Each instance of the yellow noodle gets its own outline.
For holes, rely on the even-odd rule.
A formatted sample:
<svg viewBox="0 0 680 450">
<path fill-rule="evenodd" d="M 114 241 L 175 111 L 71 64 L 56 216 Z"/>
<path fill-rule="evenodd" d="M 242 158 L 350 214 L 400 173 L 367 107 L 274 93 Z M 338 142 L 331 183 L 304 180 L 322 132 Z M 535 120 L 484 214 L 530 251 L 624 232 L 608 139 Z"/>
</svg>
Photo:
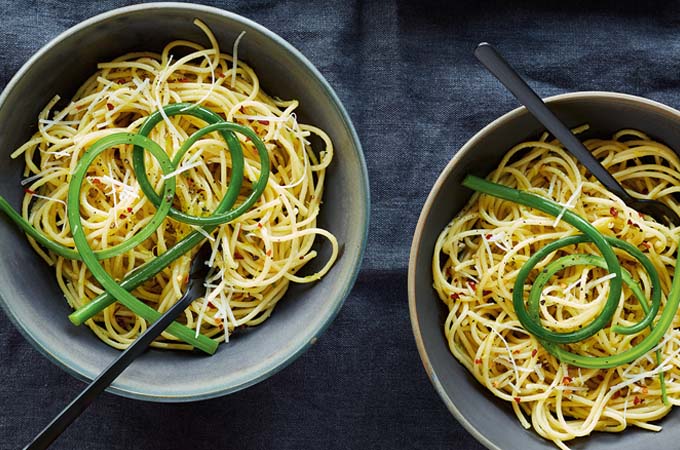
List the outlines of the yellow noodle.
<svg viewBox="0 0 680 450">
<path fill-rule="evenodd" d="M 655 352 L 651 352 L 631 364 L 610 369 L 581 369 L 562 364 L 544 350 L 533 337 L 522 329 L 512 306 L 512 290 L 518 271 L 530 256 L 547 243 L 578 232 L 568 225 L 533 209 L 485 195 L 474 194 L 469 202 L 442 232 L 436 243 L 433 258 L 434 289 L 450 311 L 443 327 L 451 353 L 495 396 L 510 402 L 521 423 L 562 448 L 568 448 L 565 442 L 598 430 L 618 433 L 630 425 L 658 432 L 660 427 L 652 423 L 667 414 L 672 407 L 663 404 Z M 636 245 L 650 258 L 659 273 L 665 303 L 676 261 L 679 229 L 671 229 L 637 213 L 601 185 L 556 141 L 548 142 L 545 133 L 540 140 L 521 143 L 512 148 L 487 178 L 492 181 L 550 198 L 586 218 L 601 232 Z M 636 130 L 622 130 L 609 139 L 590 139 L 583 143 L 627 189 L 641 198 L 659 199 L 680 213 L 679 205 L 669 193 L 678 191 L 680 184 L 680 162 L 673 150 Z M 565 269 L 554 276 L 543 291 L 540 312 L 543 326 L 555 331 L 572 331 L 592 321 L 599 313 L 608 293 L 607 271 L 592 267 L 579 266 Z M 676 318 L 671 329 L 659 346 L 670 404 L 680 404 L 680 330 L 680 318 Z M 621 352 L 635 344 L 648 330 L 629 336 L 614 333 L 606 328 L 577 346 L 581 354 L 597 356 Z M 631 325 L 643 318 L 643 312 L 626 285 L 611 325 Z M 621 263 L 640 284 L 648 299 L 651 294 L 651 283 L 642 266 L 629 256 L 619 252 Z M 556 258 L 572 253 L 599 253 L 591 243 L 559 250 L 536 266 L 539 271 Z"/>
<path fill-rule="evenodd" d="M 256 73 L 242 61 L 220 52 L 216 38 L 203 23 L 196 21 L 211 43 L 208 48 L 186 41 L 171 41 L 160 54 L 146 52 L 128 54 L 99 65 L 98 71 L 85 82 L 62 111 L 53 110 L 60 97 L 55 97 L 39 115 L 38 132 L 11 155 L 25 157 L 26 194 L 21 213 L 33 226 L 58 243 L 75 248 L 65 216 L 65 203 L 70 173 L 89 146 L 102 137 L 121 131 L 137 132 L 145 118 L 166 104 L 181 102 L 199 103 L 229 120 L 252 127 L 263 140 L 270 155 L 272 171 L 265 192 L 251 210 L 234 221 L 218 227 L 209 237 L 213 248 L 206 298 L 196 300 L 180 319 L 198 332 L 222 341 L 237 328 L 261 324 L 272 312 L 291 282 L 305 283 L 317 280 L 328 271 L 338 255 L 337 238 L 317 226 L 326 170 L 333 157 L 333 143 L 323 130 L 297 122 L 297 101 L 276 100 L 261 90 Z M 131 146 L 125 146 L 105 152 L 89 170 L 81 198 L 81 214 L 89 243 L 94 250 L 106 249 L 130 238 L 149 221 L 155 210 L 139 189 L 131 163 Z M 178 168 L 175 207 L 190 214 L 204 216 L 214 210 L 228 187 L 232 164 L 226 144 L 216 132 L 197 141 Z M 167 218 L 152 237 L 133 250 L 101 262 L 108 272 L 118 281 L 183 238 L 196 228 Z M 57 281 L 71 307 L 78 309 L 103 291 L 83 264 L 46 252 L 30 239 L 37 252 L 56 269 Z M 184 255 L 133 292 L 139 298 L 163 313 L 180 298 L 192 255 Z M 115 303 L 86 323 L 103 342 L 120 349 L 126 348 L 148 325 L 120 304 Z M 200 120 L 188 116 L 165 118 L 149 135 L 172 156 L 188 136 L 204 125 Z M 261 168 L 253 143 L 239 135 L 245 153 L 244 186 L 237 203 L 244 201 Z M 317 255 L 312 245 L 317 235 L 331 242 L 331 258 L 315 273 L 303 277 L 295 274 Z M 159 167 L 150 157 L 147 161 L 149 178 L 157 190 L 164 181 Z M 165 332 L 152 346 L 182 349 L 189 348 Z M 312 134 L 318 137 L 322 149 L 315 153 L 310 142 Z M 173 56 L 176 49 L 182 57 Z"/>
</svg>

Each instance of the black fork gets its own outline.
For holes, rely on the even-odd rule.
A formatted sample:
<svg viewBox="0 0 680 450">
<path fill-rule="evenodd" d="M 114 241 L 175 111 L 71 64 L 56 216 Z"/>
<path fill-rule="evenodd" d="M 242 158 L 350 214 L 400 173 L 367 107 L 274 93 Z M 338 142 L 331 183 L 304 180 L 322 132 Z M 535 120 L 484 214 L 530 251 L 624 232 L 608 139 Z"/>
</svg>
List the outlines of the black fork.
<svg viewBox="0 0 680 450">
<path fill-rule="evenodd" d="M 638 199 L 631 196 L 570 131 L 550 110 L 542 100 L 519 75 L 489 43 L 480 43 L 473 53 L 481 63 L 525 106 L 533 116 L 551 132 L 565 147 L 576 158 L 610 191 L 616 195 L 625 203 L 632 208 L 672 227 L 680 225 L 680 217 L 668 206 L 660 201 L 648 199 Z"/>
</svg>

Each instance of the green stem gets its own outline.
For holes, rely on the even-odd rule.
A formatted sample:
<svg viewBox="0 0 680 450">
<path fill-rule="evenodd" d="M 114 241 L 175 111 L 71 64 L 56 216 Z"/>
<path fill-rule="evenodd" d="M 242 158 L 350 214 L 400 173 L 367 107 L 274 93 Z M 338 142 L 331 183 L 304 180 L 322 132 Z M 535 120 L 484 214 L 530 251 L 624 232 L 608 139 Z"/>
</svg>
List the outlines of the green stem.
<svg viewBox="0 0 680 450">
<path fill-rule="evenodd" d="M 0 196 L 0 209 L 25 232 L 44 247 L 62 257 L 83 261 L 106 291 L 92 301 L 72 313 L 68 318 L 77 326 L 100 312 L 115 301 L 119 301 L 136 314 L 149 322 L 156 321 L 161 314 L 133 296 L 129 292 L 157 274 L 175 260 L 203 241 L 205 233 L 211 233 L 218 225 L 231 221 L 245 212 L 259 199 L 267 185 L 269 174 L 269 154 L 263 143 L 252 129 L 233 123 L 226 122 L 217 114 L 204 107 L 190 104 L 173 104 L 163 108 L 166 115 L 190 115 L 206 121 L 209 125 L 195 132 L 181 147 L 172 161 L 160 147 L 145 136 L 164 118 L 159 110 L 146 120 L 139 134 L 119 133 L 102 138 L 89 148 L 76 167 L 69 188 L 67 203 L 67 214 L 76 249 L 69 248 L 50 240 L 32 226 Z M 113 146 L 133 144 L 133 168 L 142 189 L 157 209 L 150 221 L 135 236 L 116 246 L 95 252 L 90 248 L 83 230 L 79 201 L 82 184 L 88 168 L 100 153 Z M 171 176 L 164 182 L 161 195 L 157 194 L 148 179 L 144 162 L 144 149 L 148 150 L 157 160 L 164 175 L 168 176 L 176 169 L 181 159 L 197 140 L 210 132 L 220 132 L 228 145 L 232 164 L 229 184 L 227 191 L 211 216 L 205 217 L 192 216 L 171 207 L 175 192 L 175 177 Z M 193 231 L 161 255 L 139 267 L 118 285 L 97 261 L 126 252 L 140 244 L 154 233 L 167 215 L 179 221 L 202 226 L 202 230 Z M 260 159 L 260 174 L 249 196 L 238 207 L 231 209 L 236 201 L 241 190 L 244 170 L 244 161 L 242 149 L 235 132 L 244 135 L 254 143 Z M 168 329 L 170 333 L 188 343 L 210 354 L 216 350 L 216 342 L 202 335 L 195 337 L 195 330 L 174 322 Z"/>
<path fill-rule="evenodd" d="M 513 305 L 520 321 L 527 331 L 542 339 L 548 339 L 552 342 L 563 343 L 571 343 L 578 342 L 592 336 L 609 323 L 617 308 L 621 292 L 621 268 L 615 253 L 604 237 L 589 222 L 558 204 L 542 197 L 526 192 L 514 189 L 473 176 L 467 176 L 463 182 L 464 186 L 486 194 L 534 208 L 555 216 L 562 214 L 563 220 L 576 228 L 587 236 L 598 247 L 604 258 L 609 272 L 615 274 L 615 278 L 611 279 L 608 297 L 600 315 L 588 325 L 576 331 L 563 333 L 555 333 L 547 330 L 531 318 L 526 309 L 523 297 L 523 284 L 517 284 L 524 281 L 534 265 L 525 264 L 520 270 L 513 293 Z"/>
<path fill-rule="evenodd" d="M 265 146 L 259 138 L 251 129 L 222 121 L 219 116 L 206 109 L 200 118 L 209 121 L 219 121 L 201 129 L 192 135 L 179 150 L 175 160 L 179 160 L 193 144 L 198 139 L 209 132 L 220 131 L 227 140 L 232 157 L 232 164 L 235 168 L 232 172 L 232 178 L 243 173 L 243 158 L 240 145 L 237 140 L 235 145 L 227 136 L 233 135 L 232 131 L 237 131 L 251 138 L 256 147 L 260 160 L 260 176 L 253 186 L 253 190 L 243 203 L 233 210 L 229 210 L 235 203 L 238 191 L 233 190 L 233 186 L 239 186 L 239 191 L 241 184 L 234 181 L 230 185 L 226 194 L 216 208 L 214 214 L 219 214 L 222 220 L 229 221 L 239 216 L 249 209 L 262 194 L 267 184 L 269 173 L 269 156 Z M 217 226 L 213 225 L 204 225 L 202 230 L 194 231 L 188 235 L 155 259 L 141 266 L 119 284 L 123 289 L 131 291 L 152 277 L 203 240 L 206 233 L 210 234 Z M 69 315 L 72 323 L 79 325 L 100 312 L 116 300 L 109 292 L 104 292 Z M 185 103 L 182 108 L 172 105 L 165 110 L 170 115 L 184 113 Z M 159 123 L 155 112 L 147 121 L 153 120 L 154 125 Z M 193 112 L 201 111 L 205 108 L 197 107 Z M 160 200 L 159 196 L 154 192 L 155 197 Z"/>
<path fill-rule="evenodd" d="M 513 294 L 513 305 L 523 326 L 537 337 L 546 350 L 561 361 L 578 367 L 589 368 L 610 368 L 629 363 L 639 358 L 652 349 L 662 338 L 672 323 L 680 303 L 680 264 L 676 264 L 673 280 L 664 309 L 650 333 L 636 345 L 615 355 L 593 357 L 570 352 L 559 345 L 560 339 L 555 340 L 545 329 L 536 330 L 524 304 L 523 295 L 523 281 L 515 284 Z M 537 209 L 555 216 L 559 215 L 562 210 L 561 206 L 547 199 L 484 180 L 478 177 L 469 175 L 463 180 L 463 185 L 477 191 Z M 565 211 L 564 220 L 583 232 L 602 252 L 608 271 L 617 275 L 610 283 L 609 303 L 612 291 L 617 290 L 616 298 L 620 298 L 620 290 L 622 277 L 621 268 L 617 260 L 615 264 L 607 257 L 614 254 L 610 245 L 620 245 L 612 241 L 608 242 L 597 230 L 584 219 L 570 211 Z M 658 282 L 658 275 L 649 262 L 649 267 L 641 260 L 652 277 L 653 284 Z M 519 270 L 525 280 L 532 266 L 526 264 Z M 654 318 L 655 314 L 650 313 L 655 307 L 654 300 L 644 320 L 648 317 Z M 637 254 L 623 243 L 621 248 L 631 253 L 637 258 Z M 653 299 L 660 294 L 660 288 L 654 288 Z M 552 250 L 562 247 L 558 241 Z M 662 393 L 665 393 L 665 384 L 662 382 Z M 566 342 L 572 343 L 577 341 L 571 341 L 572 334 Z M 545 340 L 545 335 L 554 341 Z M 533 333 L 529 328 L 534 329 L 538 334 Z M 644 310 L 646 302 L 642 302 Z M 608 309 L 608 303 L 603 310 Z M 610 315 L 605 324 L 611 319 Z"/>
<path fill-rule="evenodd" d="M 82 185 L 88 168 L 99 154 L 113 146 L 130 144 L 134 144 L 145 148 L 156 158 L 164 174 L 169 174 L 174 170 L 174 166 L 163 149 L 154 142 L 144 136 L 127 133 L 115 133 L 99 140 L 87 150 L 76 166 L 69 187 L 67 199 L 68 211 L 67 216 L 76 247 L 84 263 L 103 288 L 134 313 L 150 323 L 160 319 L 161 313 L 141 302 L 117 283 L 103 268 L 89 244 L 83 228 L 79 205 Z M 132 238 L 117 246 L 127 251 L 154 233 L 169 211 L 175 192 L 175 177 L 165 180 L 163 192 L 163 201 L 150 221 Z M 174 321 L 167 329 L 169 333 L 180 339 L 209 354 L 214 354 L 218 343 L 203 335 L 195 336 L 195 331 Z"/>
</svg>

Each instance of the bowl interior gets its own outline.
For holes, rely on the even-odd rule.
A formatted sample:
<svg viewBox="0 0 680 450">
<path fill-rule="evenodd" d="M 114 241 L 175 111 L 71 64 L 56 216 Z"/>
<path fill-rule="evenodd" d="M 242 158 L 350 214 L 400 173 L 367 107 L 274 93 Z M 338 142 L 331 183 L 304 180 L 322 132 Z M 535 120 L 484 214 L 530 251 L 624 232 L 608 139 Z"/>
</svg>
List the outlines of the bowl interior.
<svg viewBox="0 0 680 450">
<path fill-rule="evenodd" d="M 409 298 L 413 328 L 424 365 L 435 387 L 449 409 L 466 428 L 489 448 L 509 450 L 513 449 L 532 450 L 557 448 L 551 443 L 541 438 L 532 430 L 523 430 L 509 405 L 487 392 L 450 353 L 443 332 L 446 309 L 432 288 L 431 260 L 435 242 L 440 232 L 468 200 L 472 192 L 459 184 L 467 174 L 486 175 L 497 166 L 503 154 L 517 143 L 538 137 L 545 129 L 521 107 L 505 115 L 482 130 L 459 151 L 441 174 L 430 194 L 421 215 L 413 242 L 409 272 Z M 623 128 L 639 129 L 676 150 L 680 149 L 680 113 L 662 105 L 643 99 L 626 95 L 606 93 L 577 93 L 553 97 L 549 102 L 552 110 L 571 128 L 588 122 L 590 129 L 584 137 L 607 136 Z M 672 412 L 660 423 L 665 427 L 661 433 L 653 433 L 632 428 L 625 431 L 625 440 L 621 441 L 621 434 L 596 433 L 589 437 L 569 442 L 572 449 L 632 449 L 654 444 L 671 446 L 680 439 L 680 414 Z"/>
<path fill-rule="evenodd" d="M 56 93 L 66 100 L 96 69 L 96 64 L 132 51 L 159 50 L 169 41 L 181 38 L 209 45 L 204 35 L 192 22 L 196 17 L 202 19 L 215 34 L 223 52 L 231 53 L 234 40 L 243 31 L 247 31 L 239 46 L 239 57 L 254 68 L 264 89 L 271 95 L 300 99 L 300 119 L 328 131 L 336 150 L 336 155 L 328 174 L 320 225 L 330 230 L 344 246 L 344 253 L 323 281 L 307 286 L 293 286 L 270 319 L 261 326 L 240 334 L 211 357 L 185 352 L 150 351 L 137 360 L 115 381 L 110 390 L 122 395 L 160 401 L 196 400 L 231 392 L 259 381 L 287 364 L 313 341 L 333 319 L 351 288 L 360 264 L 367 232 L 368 191 L 367 176 L 360 145 L 350 121 L 338 99 L 322 77 L 305 58 L 279 37 L 247 19 L 214 8 L 176 4 L 149 4 L 113 11 L 86 21 L 57 38 L 30 60 L 8 86 L 0 100 L 0 192 L 16 207 L 20 206 L 23 160 L 10 160 L 9 154 L 35 132 L 38 113 Z M 103 369 L 118 352 L 103 344 L 85 326 L 75 327 L 67 319 L 69 308 L 56 284 L 54 274 L 29 246 L 24 237 L 8 220 L 0 221 L 0 252 L 6 256 L 0 263 L 0 295 L 6 311 L 18 327 L 42 352 L 77 376 L 90 379 Z M 321 265 L 329 251 L 328 245 L 319 241 Z"/>
</svg>

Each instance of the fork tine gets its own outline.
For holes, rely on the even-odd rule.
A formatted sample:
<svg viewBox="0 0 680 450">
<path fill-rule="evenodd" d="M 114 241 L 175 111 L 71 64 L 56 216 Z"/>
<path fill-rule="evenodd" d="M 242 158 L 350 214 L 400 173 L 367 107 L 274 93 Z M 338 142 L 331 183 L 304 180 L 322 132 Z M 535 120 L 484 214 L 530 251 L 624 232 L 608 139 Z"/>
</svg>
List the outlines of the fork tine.
<svg viewBox="0 0 680 450">
<path fill-rule="evenodd" d="M 629 205 L 639 211 L 648 214 L 658 221 L 673 227 L 680 225 L 680 218 L 670 207 L 663 203 L 655 200 L 638 200 Z"/>
</svg>

